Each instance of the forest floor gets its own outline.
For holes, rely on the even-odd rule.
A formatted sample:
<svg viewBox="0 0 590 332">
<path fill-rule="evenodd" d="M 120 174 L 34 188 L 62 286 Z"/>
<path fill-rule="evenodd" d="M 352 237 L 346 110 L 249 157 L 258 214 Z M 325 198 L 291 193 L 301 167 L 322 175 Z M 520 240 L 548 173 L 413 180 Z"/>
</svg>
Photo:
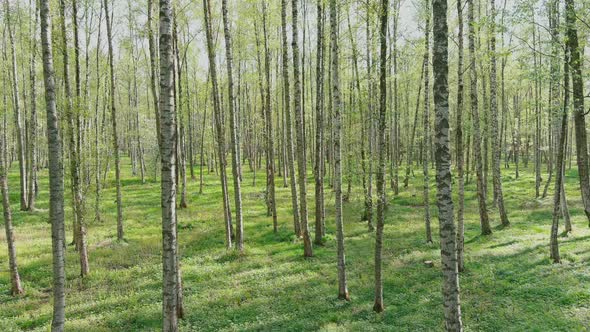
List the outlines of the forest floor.
<svg viewBox="0 0 590 332">
<path fill-rule="evenodd" d="M 422 178 L 418 170 L 408 189 L 401 188 L 399 196 L 393 197 L 390 190 L 384 237 L 384 314 L 375 314 L 372 310 L 373 296 L 374 236 L 359 219 L 362 209 L 362 189 L 357 185 L 344 211 L 347 270 L 351 302 L 337 300 L 336 252 L 333 193 L 326 187 L 328 235 L 324 246 L 314 248 L 314 258 L 304 259 L 302 243 L 292 235 L 292 215 L 289 189 L 282 187 L 282 179 L 277 179 L 279 231 L 273 234 L 271 218 L 267 217 L 263 197 L 265 174 L 258 171 L 257 186 L 252 185 L 252 174 L 245 168 L 243 189 L 246 253 L 243 257 L 225 249 L 221 194 L 218 175 L 205 173 L 204 194 L 198 194 L 199 180 L 188 182 L 188 209 L 179 210 L 179 234 L 184 296 L 185 319 L 181 321 L 181 331 L 432 331 L 443 330 L 443 315 L 435 181 L 431 185 L 434 244 L 425 244 L 422 197 Z M 552 210 L 552 184 L 547 199 L 534 199 L 534 174 L 526 170 L 515 180 L 513 168 L 503 170 L 505 198 L 511 224 L 508 228 L 500 228 L 496 209 L 490 208 L 494 235 L 481 237 L 473 180 L 466 189 L 466 270 L 460 277 L 463 320 L 466 331 L 582 331 L 590 326 L 590 230 L 582 211 L 576 170 L 567 171 L 567 191 L 573 224 L 573 234 L 559 238 L 563 263 L 555 265 L 549 260 L 549 238 Z M 78 256 L 71 245 L 67 250 L 67 286 L 66 329 L 70 331 L 159 331 L 161 327 L 161 224 L 159 182 L 150 181 L 142 185 L 137 177 L 132 177 L 126 160 L 123 171 L 123 191 L 125 243 L 116 242 L 116 210 L 114 182 L 109 182 L 104 191 L 101 209 L 103 222 L 93 222 L 93 195 L 88 196 L 90 275 L 82 280 L 79 276 Z M 48 180 L 46 169 L 40 175 L 39 212 L 18 212 L 18 168 L 13 166 L 9 179 L 13 206 L 19 268 L 25 291 L 24 297 L 10 297 L 5 232 L 0 233 L 0 331 L 46 331 L 50 325 L 52 305 L 51 287 L 52 277 L 50 226 L 48 222 Z M 313 230 L 313 178 L 309 177 L 308 189 L 310 229 Z M 67 194 L 67 239 L 71 241 L 71 203 Z M 434 260 L 434 267 L 427 267 L 423 261 Z"/>
</svg>

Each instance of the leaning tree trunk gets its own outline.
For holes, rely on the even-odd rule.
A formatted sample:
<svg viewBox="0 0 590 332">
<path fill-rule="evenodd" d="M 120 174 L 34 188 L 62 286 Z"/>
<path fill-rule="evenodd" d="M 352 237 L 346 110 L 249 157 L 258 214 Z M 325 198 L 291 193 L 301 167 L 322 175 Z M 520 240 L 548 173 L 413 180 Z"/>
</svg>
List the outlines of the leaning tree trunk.
<svg viewBox="0 0 590 332">
<path fill-rule="evenodd" d="M 111 112 L 113 152 L 115 160 L 116 191 L 117 211 L 117 239 L 120 241 L 124 241 L 123 218 L 122 195 L 121 190 L 121 176 L 117 124 L 116 97 L 116 89 L 114 67 L 114 61 L 112 33 L 112 25 L 113 21 L 110 15 L 108 4 L 108 0 L 104 0 L 104 6 L 107 31 L 107 36 L 109 55 L 109 65 L 110 69 L 109 73 L 110 85 L 110 104 Z"/>
<path fill-rule="evenodd" d="M 49 0 L 40 0 L 41 35 L 46 108 L 47 112 L 47 130 L 50 198 L 49 199 L 49 218 L 51 225 L 53 268 L 53 306 L 52 331 L 63 331 L 65 320 L 65 284 L 66 280 L 65 269 L 65 238 L 64 215 L 64 194 L 62 154 L 62 149 L 59 130 L 59 121 L 56 106 L 55 75 L 53 66 L 51 26 L 51 18 Z"/>
<path fill-rule="evenodd" d="M 492 131 L 492 147 L 493 161 L 492 165 L 493 177 L 493 187 L 498 207 L 501 223 L 504 227 L 510 225 L 504 203 L 500 165 L 501 151 L 501 138 L 498 134 L 498 116 L 497 93 L 497 74 L 496 47 L 495 0 L 490 0 L 491 18 L 492 22 L 490 28 L 491 32 L 490 39 L 490 60 L 491 64 L 490 79 L 490 96 Z"/>
<path fill-rule="evenodd" d="M 343 222 L 342 199 L 342 172 L 341 157 L 342 153 L 341 148 L 342 139 L 341 135 L 342 129 L 341 108 L 339 54 L 338 35 L 339 37 L 338 20 L 338 12 L 336 0 L 330 0 L 331 50 L 332 97 L 333 99 L 332 104 L 334 116 L 334 176 L 335 206 L 336 214 L 335 219 L 336 227 L 338 266 L 338 299 L 351 300 L 348 292 L 345 265 L 344 239 Z"/>
<path fill-rule="evenodd" d="M 222 112 L 219 99 L 219 93 L 215 55 L 212 33 L 211 20 L 211 13 L 209 0 L 203 0 L 205 22 L 209 65 L 209 74 L 211 79 L 214 111 L 214 116 L 215 130 L 218 148 L 217 150 L 219 160 L 218 164 L 221 183 L 224 207 L 224 216 L 226 232 L 226 244 L 227 248 L 232 248 L 232 232 L 231 215 L 227 183 L 225 145 L 225 138 L 222 121 Z"/>
<path fill-rule="evenodd" d="M 590 222 L 590 181 L 588 165 L 588 154 L 586 124 L 585 124 L 584 95 L 583 91 L 584 83 L 582 73 L 582 61 L 578 39 L 578 35 L 576 25 L 576 16 L 574 0 L 566 0 L 567 43 L 570 53 L 569 64 L 572 76 L 572 90 L 574 109 L 574 115 L 577 163 L 578 167 L 580 186 L 585 213 Z"/>
<path fill-rule="evenodd" d="M 447 331 L 462 331 L 459 285 L 455 231 L 451 182 L 452 184 L 451 165 L 449 115 L 448 68 L 448 37 L 447 14 L 447 0 L 433 0 L 432 4 L 433 16 L 433 61 L 434 83 L 433 87 L 435 107 L 435 147 L 437 194 L 437 202 L 439 213 L 442 270 L 443 274 L 443 301 L 445 321 L 445 327 Z"/>
<path fill-rule="evenodd" d="M 468 0 L 469 32 L 470 75 L 471 79 L 471 86 L 470 90 L 473 131 L 473 143 L 474 157 L 476 165 L 477 185 L 477 193 L 479 208 L 481 231 L 484 236 L 492 233 L 487 210 L 486 197 L 483 179 L 483 166 L 481 150 L 481 143 L 480 120 L 478 106 L 477 73 L 477 69 L 475 63 L 475 32 L 476 24 L 474 20 L 474 7 L 473 0 Z"/>
<path fill-rule="evenodd" d="M 304 256 L 309 257 L 313 256 L 312 244 L 308 226 L 307 203 L 307 171 L 305 143 L 305 132 L 303 111 L 301 105 L 301 81 L 299 65 L 300 64 L 298 40 L 299 36 L 298 31 L 298 12 L 299 0 L 292 0 L 292 24 L 293 38 L 292 42 L 293 54 L 294 91 L 295 121 L 295 125 L 297 141 L 297 157 L 299 184 L 299 193 L 300 221 L 304 244 Z"/>
<path fill-rule="evenodd" d="M 3 213 L 6 238 L 8 249 L 9 270 L 11 282 L 11 295 L 15 296 L 18 295 L 23 294 L 23 290 L 18 269 L 14 232 L 12 222 L 12 213 L 10 205 L 9 196 L 7 177 L 7 171 L 6 167 L 7 163 L 6 156 L 6 128 L 3 128 L 4 133 L 0 137 L 0 191 L 2 199 Z M 4 103 L 3 104 L 5 110 L 6 108 L 6 94 L 3 99 Z"/>
</svg>

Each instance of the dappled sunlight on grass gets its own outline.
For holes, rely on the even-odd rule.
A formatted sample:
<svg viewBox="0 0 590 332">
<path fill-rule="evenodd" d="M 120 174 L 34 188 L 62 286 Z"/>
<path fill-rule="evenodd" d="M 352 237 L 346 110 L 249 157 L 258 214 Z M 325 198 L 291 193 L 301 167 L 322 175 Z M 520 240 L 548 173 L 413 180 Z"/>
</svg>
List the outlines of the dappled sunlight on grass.
<svg viewBox="0 0 590 332">
<path fill-rule="evenodd" d="M 189 208 L 178 210 L 180 261 L 183 276 L 185 319 L 181 321 L 181 331 L 268 331 L 272 330 L 367 331 L 426 331 L 443 329 L 440 260 L 435 185 L 431 189 L 431 207 L 434 244 L 425 243 L 422 196 L 422 177 L 410 178 L 410 186 L 395 197 L 389 192 L 384 239 L 383 263 L 385 312 L 379 315 L 372 313 L 374 235 L 360 219 L 363 204 L 362 190 L 357 182 L 344 209 L 348 281 L 352 302 L 337 301 L 336 253 L 333 191 L 325 185 L 327 234 L 325 245 L 314 248 L 314 258 L 304 259 L 302 240 L 294 236 L 289 188 L 282 188 L 282 178 L 276 178 L 279 231 L 274 234 L 264 203 L 264 171 L 257 172 L 257 187 L 252 187 L 252 173 L 244 172 L 243 190 L 246 249 L 243 255 L 225 249 L 221 191 L 217 174 L 205 172 L 205 187 L 200 195 L 198 181 L 188 181 L 187 195 Z M 553 266 L 549 258 L 549 234 L 552 211 L 552 185 L 546 199 L 534 199 L 534 177 L 531 171 L 522 169 L 517 180 L 512 169 L 503 169 L 505 196 L 511 227 L 500 228 L 496 209 L 489 205 L 494 235 L 480 236 L 474 177 L 466 188 L 465 237 L 466 271 L 461 275 L 462 307 L 466 331 L 581 330 L 590 325 L 590 230 L 582 210 L 576 171 L 566 171 L 566 186 L 574 233 L 559 238 L 563 264 Z M 102 222 L 94 222 L 93 193 L 88 196 L 88 242 L 91 274 L 84 280 L 79 277 L 78 257 L 72 245 L 67 247 L 67 329 L 75 331 L 153 331 L 161 329 L 161 229 L 160 184 L 150 179 L 144 184 L 132 177 L 127 162 L 123 164 L 123 191 L 125 242 L 116 242 L 116 212 L 115 189 L 111 179 L 107 183 L 101 203 Z M 46 331 L 51 321 L 51 254 L 50 226 L 47 222 L 47 171 L 40 173 L 39 211 L 28 213 L 18 211 L 17 170 L 13 167 L 10 180 L 19 265 L 26 293 L 17 299 L 10 296 L 6 249 L 0 250 L 0 325 L 5 330 Z M 308 190 L 310 231 L 314 230 L 313 182 L 311 175 Z M 70 195 L 66 192 L 66 234 L 69 243 L 72 235 Z M 434 268 L 424 265 L 427 260 L 434 262 Z M 3 232 L 0 241 L 6 247 Z"/>
</svg>

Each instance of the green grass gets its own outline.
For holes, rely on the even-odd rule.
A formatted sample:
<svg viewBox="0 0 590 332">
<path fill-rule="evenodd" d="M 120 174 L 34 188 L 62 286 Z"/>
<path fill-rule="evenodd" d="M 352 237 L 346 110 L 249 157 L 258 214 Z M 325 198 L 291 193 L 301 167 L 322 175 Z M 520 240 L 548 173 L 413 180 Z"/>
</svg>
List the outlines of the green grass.
<svg viewBox="0 0 590 332">
<path fill-rule="evenodd" d="M 189 181 L 188 194 L 189 209 L 179 210 L 179 232 L 186 318 L 180 322 L 182 331 L 430 331 L 443 329 L 438 225 L 434 182 L 432 188 L 434 245 L 425 245 L 424 236 L 421 177 L 412 178 L 410 186 L 394 198 L 390 192 L 384 238 L 384 299 L 387 310 L 382 314 L 372 313 L 374 236 L 359 219 L 362 208 L 362 190 L 355 186 L 350 202 L 345 204 L 345 223 L 347 270 L 352 302 L 337 301 L 337 287 L 333 195 L 326 187 L 328 237 L 324 247 L 314 247 L 314 258 L 304 259 L 302 243 L 292 235 L 290 191 L 277 179 L 279 233 L 273 234 L 271 218 L 266 217 L 263 200 L 264 172 L 258 172 L 257 187 L 252 187 L 252 173 L 246 172 L 243 185 L 246 256 L 225 250 L 219 178 L 214 174 L 205 174 L 204 194 L 198 195 L 198 181 Z M 534 200 L 534 176 L 526 169 L 516 181 L 513 169 L 503 169 L 505 197 L 512 227 L 500 229 L 496 209 L 490 209 L 494 235 L 480 237 L 474 183 L 469 184 L 466 191 L 466 271 L 460 276 L 463 319 L 466 331 L 583 331 L 590 325 L 590 231 L 582 211 L 576 171 L 567 171 L 567 189 L 574 230 L 570 236 L 560 238 L 563 263 L 555 266 L 548 258 L 552 204 L 551 198 Z M 156 331 L 161 329 L 161 241 L 159 183 L 151 181 L 144 185 L 132 177 L 126 161 L 124 170 L 123 205 L 126 243 L 116 243 L 115 191 L 111 181 L 105 190 L 102 205 L 103 223 L 92 222 L 92 196 L 89 196 L 89 223 L 88 238 L 91 273 L 86 279 L 80 279 L 77 255 L 72 246 L 67 248 L 67 331 Z M 0 324 L 2 331 L 47 331 L 51 318 L 51 255 L 50 228 L 47 222 L 48 195 L 46 170 L 40 176 L 39 213 L 18 212 L 18 171 L 13 165 L 10 180 L 19 267 L 25 290 L 25 296 L 14 298 L 9 295 L 9 276 L 4 231 L 0 236 Z M 310 227 L 313 231 L 313 182 L 311 176 L 308 188 Z M 71 239 L 71 204 L 68 196 L 66 220 L 68 243 Z M 425 267 L 424 260 L 434 260 L 435 268 Z"/>
</svg>

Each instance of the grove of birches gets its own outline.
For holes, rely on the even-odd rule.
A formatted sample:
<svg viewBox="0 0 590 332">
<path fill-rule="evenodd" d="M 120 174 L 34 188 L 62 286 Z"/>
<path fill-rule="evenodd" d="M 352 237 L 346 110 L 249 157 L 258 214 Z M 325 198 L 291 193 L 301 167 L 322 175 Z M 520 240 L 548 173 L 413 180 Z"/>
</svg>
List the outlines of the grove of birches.
<svg viewBox="0 0 590 332">
<path fill-rule="evenodd" d="M 590 329 L 590 157 L 586 118 L 590 111 L 590 0 L 0 0 L 0 184 L 5 232 L 0 237 L 0 331 L 584 331 Z"/>
</svg>

